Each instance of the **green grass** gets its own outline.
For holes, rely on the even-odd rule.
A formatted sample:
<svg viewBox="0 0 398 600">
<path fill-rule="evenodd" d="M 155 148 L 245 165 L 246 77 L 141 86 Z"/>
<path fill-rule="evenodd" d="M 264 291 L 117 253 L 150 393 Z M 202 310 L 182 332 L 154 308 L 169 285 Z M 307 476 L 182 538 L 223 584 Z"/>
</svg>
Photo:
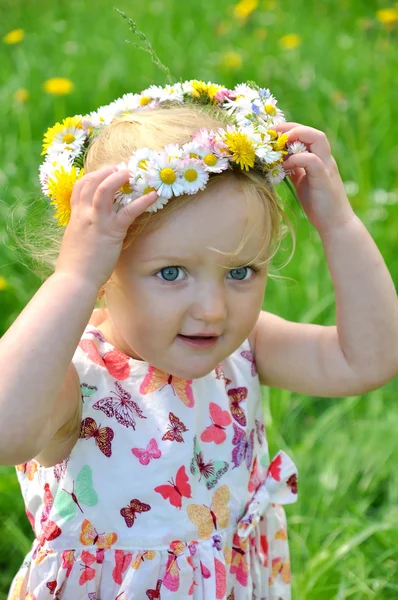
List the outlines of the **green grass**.
<svg viewBox="0 0 398 600">
<path fill-rule="evenodd" d="M 119 0 L 115 5 L 129 15 L 147 35 L 160 59 L 170 68 L 173 80 L 196 78 L 232 85 L 250 79 L 272 90 L 287 118 L 326 131 L 344 182 L 355 182 L 359 190 L 349 199 L 377 243 L 395 282 L 398 278 L 398 173 L 398 87 L 394 73 L 398 72 L 397 28 L 389 30 L 376 21 L 376 9 L 388 7 L 388 2 L 349 0 L 290 0 L 262 3 L 243 25 L 234 21 L 230 0 L 185 2 L 174 0 L 131 1 Z M 390 599 L 398 598 L 398 432 L 397 380 L 365 396 L 336 399 L 311 398 L 279 390 L 264 390 L 264 405 L 271 452 L 283 447 L 294 459 L 299 469 L 300 493 L 298 503 L 287 508 L 292 559 L 294 598 L 299 600 Z M 124 42 L 133 39 L 123 20 L 106 0 L 55 2 L 1 1 L 1 37 L 14 28 L 25 29 L 25 40 L 13 46 L 1 44 L 0 96 L 2 115 L 0 130 L 0 275 L 8 282 L 0 294 L 0 335 L 4 333 L 39 287 L 40 281 L 23 265 L 8 240 L 4 229 L 10 206 L 17 199 L 29 199 L 39 192 L 37 178 L 42 136 L 47 127 L 63 117 L 91 111 L 128 91 L 139 91 L 152 83 L 166 84 L 165 74 L 154 66 L 149 56 Z M 291 263 L 279 273 L 288 279 L 269 280 L 264 307 L 290 320 L 328 325 L 335 322 L 333 289 L 320 238 L 281 188 L 281 193 L 297 216 L 297 250 Z M 28 551 L 32 536 L 13 469 L 0 466 L 0 600 L 4 600 L 10 581 Z M 69 77 L 76 85 L 73 94 L 54 98 L 42 92 L 42 82 L 55 76 Z M 277 40 L 289 33 L 299 34 L 303 43 L 294 50 L 282 50 Z M 224 52 L 235 50 L 242 56 L 242 67 L 235 70 L 223 65 Z M 15 103 L 14 91 L 25 87 L 31 95 L 25 104 Z M 286 241 L 273 270 L 286 258 L 290 249 Z M 266 29 L 266 38 L 261 40 L 258 30 Z"/>
</svg>

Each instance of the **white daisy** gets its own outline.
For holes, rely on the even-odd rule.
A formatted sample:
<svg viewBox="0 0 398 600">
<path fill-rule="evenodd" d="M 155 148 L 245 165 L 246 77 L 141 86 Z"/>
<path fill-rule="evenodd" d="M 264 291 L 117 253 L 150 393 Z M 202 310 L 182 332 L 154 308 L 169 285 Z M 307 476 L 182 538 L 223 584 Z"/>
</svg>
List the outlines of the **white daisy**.
<svg viewBox="0 0 398 600">
<path fill-rule="evenodd" d="M 66 151 L 71 153 L 74 157 L 78 155 L 87 138 L 87 132 L 81 127 L 70 126 L 63 129 L 55 134 L 51 144 L 47 150 L 47 154 L 58 155 Z"/>
<path fill-rule="evenodd" d="M 256 155 L 257 156 L 266 164 L 271 164 L 281 159 L 283 155 L 282 151 L 278 151 L 272 150 L 271 146 L 268 151 L 264 145 L 264 152 L 261 147 L 256 149 L 255 151 Z"/>
<path fill-rule="evenodd" d="M 186 143 L 183 147 L 185 154 L 192 158 L 198 158 L 202 160 L 205 166 L 207 171 L 215 173 L 220 173 L 228 168 L 228 158 L 221 156 L 219 152 L 216 153 L 214 144 L 208 145 L 198 145 L 195 141 Z"/>
<path fill-rule="evenodd" d="M 273 169 L 266 170 L 266 177 L 270 183 L 275 185 L 279 183 L 285 178 L 286 174 L 286 173 L 281 164 L 279 164 L 272 168 Z"/>
<path fill-rule="evenodd" d="M 236 98 L 240 96 L 242 96 L 246 98 L 251 101 L 258 97 L 258 91 L 255 89 L 246 84 L 242 83 L 243 84 L 237 84 L 234 89 L 233 92 Z"/>
<path fill-rule="evenodd" d="M 183 150 L 178 144 L 174 144 L 170 143 L 171 144 L 167 144 L 164 148 L 164 151 L 167 155 L 169 159 L 175 158 L 180 159 L 183 155 Z"/>
<path fill-rule="evenodd" d="M 161 102 L 166 101 L 171 101 L 171 100 L 182 103 L 184 100 L 184 94 L 183 87 L 181 83 L 177 83 L 172 86 L 168 85 L 168 84 L 161 88 L 161 91 L 159 95 L 159 99 Z"/>
<path fill-rule="evenodd" d="M 160 196 L 163 196 L 168 199 L 173 195 L 178 196 L 184 193 L 183 187 L 180 182 L 180 175 L 179 160 L 174 158 L 169 159 L 166 153 L 162 153 L 158 152 L 152 156 L 148 170 L 148 181 L 151 187 L 154 187 Z"/>
<path fill-rule="evenodd" d="M 153 156 L 153 151 L 148 148 L 140 148 L 132 155 L 128 162 L 128 167 L 131 172 L 139 174 L 140 173 L 147 170 L 152 154 Z"/>
<path fill-rule="evenodd" d="M 91 129 L 108 125 L 113 120 L 114 116 L 114 112 L 110 104 L 105 106 L 101 106 L 98 110 L 91 112 L 83 117 L 83 127 L 86 129 Z"/>
<path fill-rule="evenodd" d="M 205 188 L 209 178 L 209 174 L 201 161 L 194 159 L 187 159 L 181 163 L 181 180 L 183 184 L 184 192 L 191 195 L 196 193 L 200 190 L 206 189 Z"/>
<path fill-rule="evenodd" d="M 39 179 L 41 184 L 41 188 L 44 194 L 48 196 L 48 181 L 53 175 L 55 171 L 62 167 L 68 172 L 70 171 L 73 162 L 73 158 L 68 151 L 55 155 L 47 155 L 45 161 L 40 165 L 39 170 Z"/>
<path fill-rule="evenodd" d="M 234 99 L 227 98 L 223 105 L 223 109 L 227 111 L 231 115 L 236 112 L 240 115 L 252 114 L 252 103 L 250 99 L 244 96 L 240 96 Z"/>
<path fill-rule="evenodd" d="M 307 152 L 307 148 L 305 144 L 298 140 L 287 144 L 286 147 L 289 152 L 289 154 L 294 154 L 302 152 Z"/>
</svg>

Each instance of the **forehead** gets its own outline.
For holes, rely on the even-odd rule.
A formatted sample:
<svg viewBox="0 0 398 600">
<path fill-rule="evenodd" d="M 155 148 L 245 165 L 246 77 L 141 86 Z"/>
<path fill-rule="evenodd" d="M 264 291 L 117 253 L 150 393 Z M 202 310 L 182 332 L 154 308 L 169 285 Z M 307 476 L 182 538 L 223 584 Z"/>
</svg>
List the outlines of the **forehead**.
<svg viewBox="0 0 398 600">
<path fill-rule="evenodd" d="M 219 254 L 214 248 L 228 253 L 236 250 L 241 243 L 248 221 L 250 226 L 249 238 L 238 256 L 232 259 L 236 262 L 249 261 L 255 257 L 262 247 L 265 233 L 264 211 L 260 201 L 248 204 L 237 180 L 230 178 L 216 183 L 179 208 L 161 223 L 156 230 L 147 232 L 141 236 L 130 246 L 136 259 L 142 262 L 148 262 L 164 256 L 199 259 L 205 260 L 210 259 L 220 262 L 228 262 L 229 258 Z M 252 213 L 249 216 L 249 206 Z"/>
</svg>

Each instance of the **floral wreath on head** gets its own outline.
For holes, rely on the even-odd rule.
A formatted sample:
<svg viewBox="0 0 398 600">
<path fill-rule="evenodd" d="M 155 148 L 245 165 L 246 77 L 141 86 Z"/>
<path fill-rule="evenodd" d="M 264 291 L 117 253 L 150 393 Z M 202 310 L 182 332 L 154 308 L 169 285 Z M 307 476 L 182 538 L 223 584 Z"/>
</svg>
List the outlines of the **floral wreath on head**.
<svg viewBox="0 0 398 600">
<path fill-rule="evenodd" d="M 110 103 L 84 116 L 80 115 L 66 118 L 48 129 L 44 137 L 42 154 L 47 156 L 38 171 L 42 190 L 56 210 L 54 216 L 61 227 L 67 225 L 70 217 L 70 200 L 74 184 L 84 175 L 84 159 L 90 142 L 113 120 L 136 111 L 154 109 L 165 103 L 212 105 L 225 111 L 230 123 L 216 131 L 203 128 L 193 133 L 191 141 L 181 145 L 168 143 L 162 151 L 138 148 L 127 161 L 117 165 L 118 169 L 128 169 L 130 173 L 129 181 L 115 194 L 115 211 L 153 189 L 158 193 L 157 201 L 145 210 L 155 212 L 167 204 L 171 197 L 186 194 L 195 194 L 206 187 L 210 175 L 229 169 L 256 170 L 262 172 L 269 184 L 278 184 L 290 174 L 283 167 L 284 155 L 307 151 L 306 145 L 298 141 L 288 144 L 288 134 L 279 134 L 272 128 L 285 121 L 283 113 L 276 105 L 277 101 L 268 89 L 258 87 L 254 82 L 238 84 L 232 91 L 221 85 L 194 80 L 162 87 L 153 85 L 140 93 L 128 93 Z M 289 188 L 294 192 L 290 183 Z"/>
</svg>

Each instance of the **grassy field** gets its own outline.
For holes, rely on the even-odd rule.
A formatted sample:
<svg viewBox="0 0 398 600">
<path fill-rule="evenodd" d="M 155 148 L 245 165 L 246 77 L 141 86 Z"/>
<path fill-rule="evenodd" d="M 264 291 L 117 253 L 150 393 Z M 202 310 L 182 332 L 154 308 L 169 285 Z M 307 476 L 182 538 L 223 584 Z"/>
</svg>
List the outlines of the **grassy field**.
<svg viewBox="0 0 398 600">
<path fill-rule="evenodd" d="M 385 1 L 335 0 L 246 0 L 238 6 L 230 0 L 185 2 L 175 0 L 117 1 L 115 5 L 129 15 L 146 33 L 160 59 L 169 67 L 173 81 L 195 78 L 231 85 L 251 79 L 272 90 L 287 118 L 326 131 L 353 207 L 375 239 L 394 278 L 398 282 L 398 79 L 392 74 L 398 72 L 398 6 Z M 365 396 L 336 399 L 312 398 L 273 389 L 264 389 L 264 409 L 272 453 L 281 447 L 295 459 L 300 475 L 299 502 L 288 509 L 295 600 L 398 599 L 398 381 L 393 382 Z M 138 41 L 106 0 L 0 1 L 1 20 L 0 121 L 0 336 L 6 331 L 42 282 L 24 265 L 5 234 L 11 204 L 22 199 L 26 207 L 39 192 L 37 176 L 43 132 L 58 119 L 91 111 L 128 91 L 138 92 L 152 83 L 167 84 L 165 74 L 152 63 L 149 55 L 126 43 L 126 39 Z M 335 318 L 333 287 L 318 234 L 289 200 L 282 183 L 281 195 L 295 213 L 298 243 L 294 258 L 284 270 L 277 269 L 291 251 L 288 239 L 276 259 L 272 272 L 285 278 L 269 280 L 263 307 L 289 320 L 333 325 Z M 13 468 L 0 467 L 0 600 L 4 600 L 9 584 L 30 546 L 32 538 Z M 67 95 L 54 95 L 43 90 L 44 81 L 54 77 L 68 78 L 74 87 Z M 23 215 L 22 205 L 15 215 Z"/>
</svg>

